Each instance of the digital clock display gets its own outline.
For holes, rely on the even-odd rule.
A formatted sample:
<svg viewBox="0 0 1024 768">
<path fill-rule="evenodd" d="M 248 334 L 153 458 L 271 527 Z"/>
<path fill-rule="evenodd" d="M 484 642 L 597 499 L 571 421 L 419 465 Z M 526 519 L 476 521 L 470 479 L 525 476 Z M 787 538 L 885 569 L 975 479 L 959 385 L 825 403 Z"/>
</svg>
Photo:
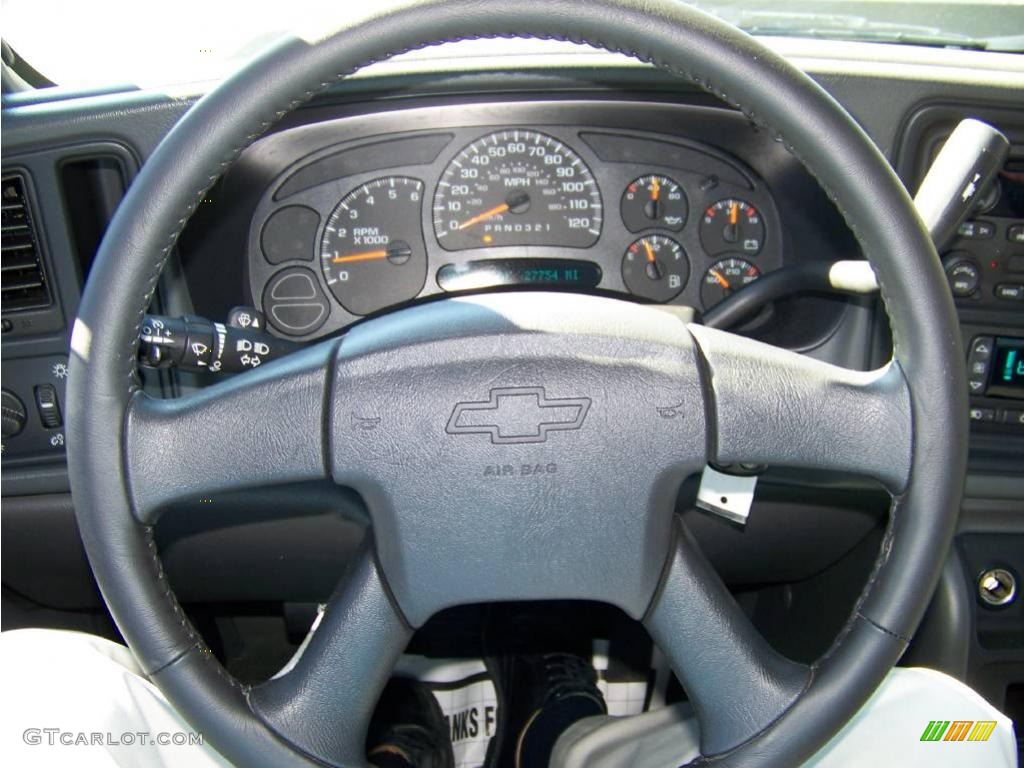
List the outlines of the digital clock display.
<svg viewBox="0 0 1024 768">
<path fill-rule="evenodd" d="M 459 264 L 442 265 L 437 274 L 438 286 L 447 291 L 460 291 L 502 287 L 527 286 L 582 290 L 594 288 L 601 282 L 601 268 L 593 262 L 577 260 L 512 258 L 480 260 Z"/>
</svg>

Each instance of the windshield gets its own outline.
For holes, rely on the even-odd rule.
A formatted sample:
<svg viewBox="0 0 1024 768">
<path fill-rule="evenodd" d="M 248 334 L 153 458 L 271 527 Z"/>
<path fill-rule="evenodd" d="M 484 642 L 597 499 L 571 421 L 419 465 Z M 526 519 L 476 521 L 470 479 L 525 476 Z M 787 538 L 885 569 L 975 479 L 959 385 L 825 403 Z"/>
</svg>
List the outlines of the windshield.
<svg viewBox="0 0 1024 768">
<path fill-rule="evenodd" d="M 2 0 L 3 39 L 20 57 L 50 81 L 60 85 L 85 88 L 125 84 L 163 86 L 221 79 L 280 36 L 329 28 L 340 9 L 350 19 L 354 13 L 373 13 L 402 4 L 404 0 L 363 0 L 346 3 L 304 0 L 256 4 L 231 0 L 176 0 L 170 3 L 140 3 L 136 0 L 101 0 L 97 2 L 56 2 L 44 0 Z M 694 2 L 698 6 L 756 35 L 806 37 L 1019 52 L 1024 50 L 1024 2 L 1005 0 L 962 0 L 958 3 L 929 0 L 858 0 L 854 2 L 811 0 L 753 0 L 742 2 Z"/>
</svg>

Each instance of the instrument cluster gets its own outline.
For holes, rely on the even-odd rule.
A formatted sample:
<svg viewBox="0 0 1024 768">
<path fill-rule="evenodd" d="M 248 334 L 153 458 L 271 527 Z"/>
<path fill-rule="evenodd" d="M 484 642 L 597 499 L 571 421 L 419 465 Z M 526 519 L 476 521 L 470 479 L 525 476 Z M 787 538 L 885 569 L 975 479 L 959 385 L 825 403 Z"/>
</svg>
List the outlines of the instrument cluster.
<svg viewBox="0 0 1024 768">
<path fill-rule="evenodd" d="M 339 329 L 369 315 L 441 294 L 519 289 L 601 292 L 645 302 L 684 304 L 706 311 L 737 289 L 782 265 L 782 233 L 773 199 L 758 176 L 736 158 L 710 146 L 663 134 L 580 126 L 532 125 L 416 131 L 325 146 L 288 167 L 265 192 L 251 222 L 249 245 L 249 285 L 275 333 L 292 338 L 314 338 Z"/>
</svg>

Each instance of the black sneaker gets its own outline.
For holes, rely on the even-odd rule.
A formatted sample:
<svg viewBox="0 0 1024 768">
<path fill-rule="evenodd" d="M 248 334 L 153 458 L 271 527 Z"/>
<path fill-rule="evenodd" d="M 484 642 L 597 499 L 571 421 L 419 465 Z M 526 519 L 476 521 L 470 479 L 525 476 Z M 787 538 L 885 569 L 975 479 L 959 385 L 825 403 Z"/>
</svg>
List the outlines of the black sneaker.
<svg viewBox="0 0 1024 768">
<path fill-rule="evenodd" d="M 454 756 L 446 719 L 435 697 L 424 684 L 408 678 L 394 677 L 386 686 L 372 718 L 367 737 L 367 755 L 371 764 L 384 765 L 410 765 L 416 768 L 454 768 Z"/>
<path fill-rule="evenodd" d="M 542 768 L 558 736 L 575 721 L 588 716 L 606 714 L 607 708 L 603 697 L 597 686 L 596 671 L 585 657 L 589 655 L 588 638 L 573 639 L 553 615 L 541 624 L 539 616 L 518 614 L 491 624 L 485 637 L 485 661 L 494 683 L 498 701 L 497 730 L 489 745 L 485 764 L 486 768 Z"/>
</svg>

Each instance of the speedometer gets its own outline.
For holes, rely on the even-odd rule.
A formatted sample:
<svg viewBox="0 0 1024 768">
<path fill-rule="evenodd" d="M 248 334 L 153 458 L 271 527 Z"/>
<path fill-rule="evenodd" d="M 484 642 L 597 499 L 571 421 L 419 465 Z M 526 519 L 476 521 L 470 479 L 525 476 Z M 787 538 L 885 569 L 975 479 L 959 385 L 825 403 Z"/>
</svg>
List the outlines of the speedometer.
<svg viewBox="0 0 1024 768">
<path fill-rule="evenodd" d="M 600 235 L 603 218 L 601 197 L 591 171 L 577 154 L 553 137 L 530 130 L 504 130 L 482 137 L 463 149 L 447 166 L 435 193 L 433 211 L 435 232 L 441 246 L 450 251 L 495 246 L 543 245 L 585 248 L 593 245 Z"/>
</svg>

